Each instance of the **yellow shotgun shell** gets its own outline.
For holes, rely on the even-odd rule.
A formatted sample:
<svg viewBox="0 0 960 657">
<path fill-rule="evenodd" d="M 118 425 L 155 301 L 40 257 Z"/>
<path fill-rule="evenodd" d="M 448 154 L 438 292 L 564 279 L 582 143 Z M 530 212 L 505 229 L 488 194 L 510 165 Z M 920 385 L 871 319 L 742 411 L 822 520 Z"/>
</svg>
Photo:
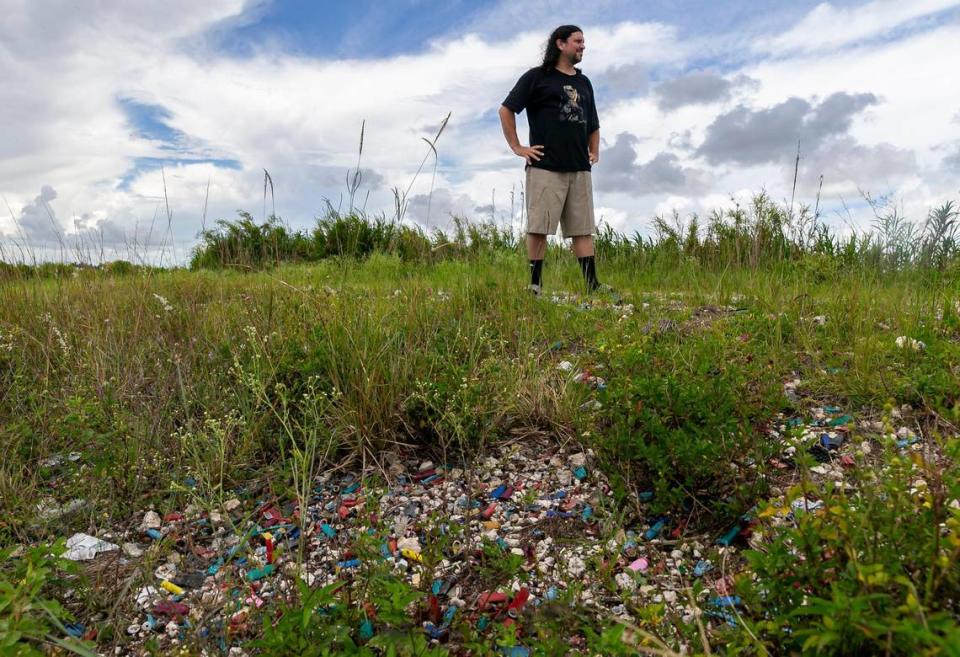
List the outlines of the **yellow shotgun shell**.
<svg viewBox="0 0 960 657">
<path fill-rule="evenodd" d="M 407 548 L 403 548 L 401 551 L 401 555 L 405 558 L 417 562 L 422 562 L 422 557 L 420 553 L 416 552 L 411 549 Z"/>
<path fill-rule="evenodd" d="M 183 595 L 185 592 L 185 590 L 168 580 L 164 580 L 160 583 L 160 587 L 176 595 Z"/>
</svg>

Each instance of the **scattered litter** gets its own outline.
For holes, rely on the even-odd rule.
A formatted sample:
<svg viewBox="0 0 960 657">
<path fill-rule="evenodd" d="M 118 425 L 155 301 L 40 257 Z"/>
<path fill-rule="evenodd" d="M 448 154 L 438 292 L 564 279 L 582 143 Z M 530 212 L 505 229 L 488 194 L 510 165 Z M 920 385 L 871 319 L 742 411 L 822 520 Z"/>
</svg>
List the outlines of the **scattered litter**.
<svg viewBox="0 0 960 657">
<path fill-rule="evenodd" d="M 38 517 L 42 520 L 54 520 L 73 513 L 84 507 L 86 503 L 85 499 L 76 498 L 61 505 L 54 500 L 48 498 L 40 502 L 37 506 L 37 511 Z"/>
<path fill-rule="evenodd" d="M 77 533 L 70 537 L 66 542 L 67 552 L 63 555 L 66 559 L 74 561 L 85 561 L 94 559 L 100 553 L 118 550 L 119 546 L 84 533 Z"/>
<path fill-rule="evenodd" d="M 790 504 L 794 514 L 801 512 L 812 512 L 823 508 L 824 504 L 823 500 L 810 500 L 804 497 L 799 497 Z"/>
<path fill-rule="evenodd" d="M 642 572 L 647 570 L 649 566 L 649 561 L 645 558 L 641 557 L 630 563 L 628 567 L 635 572 Z"/>
<path fill-rule="evenodd" d="M 714 568 L 713 564 L 705 560 L 701 560 L 697 562 L 694 568 L 694 577 L 701 577 L 705 574 L 710 571 Z"/>
<path fill-rule="evenodd" d="M 125 532 L 116 533 L 126 558 L 141 559 L 147 552 L 146 541 L 164 541 L 150 545 L 154 583 L 126 594 L 136 601 L 136 615 L 122 619 L 133 648 L 151 640 L 168 652 L 188 634 L 223 643 L 250 630 L 251 614 L 296 589 L 294 579 L 301 579 L 312 587 L 350 585 L 365 569 L 385 566 L 423 594 L 421 626 L 426 638 L 447 641 L 456 618 L 466 619 L 485 632 L 493 626 L 524 625 L 526 606 L 563 599 L 571 577 L 586 584 L 570 600 L 633 623 L 638 620 L 624 596 L 633 597 L 636 604 L 656 596 L 680 615 L 686 604 L 678 594 L 690 573 L 702 578 L 713 550 L 691 537 L 692 552 L 673 548 L 686 523 L 663 516 L 631 522 L 615 541 L 600 535 L 608 522 L 610 486 L 600 471 L 593 471 L 592 452 L 560 447 L 543 440 L 505 445 L 479 462 L 469 478 L 454 466 L 384 457 L 392 478 L 389 484 L 375 483 L 378 469 L 363 473 L 328 472 L 314 480 L 308 505 L 301 507 L 265 491 L 240 491 L 217 511 L 191 507 L 161 515 L 155 511 L 140 512 Z M 483 580 L 475 575 L 499 554 L 516 556 L 525 575 L 495 591 L 478 589 Z M 371 604 L 350 629 L 355 642 L 374 641 L 378 631 L 377 611 Z M 622 558 L 606 561 L 617 589 L 608 591 L 602 581 L 585 575 L 610 553 L 622 550 Z M 653 500 L 653 491 L 642 491 L 637 502 L 642 505 Z M 438 543 L 436 536 L 454 532 L 452 539 Z M 373 551 L 356 551 L 365 542 Z M 735 533 L 744 531 L 746 522 L 739 523 Z"/>
<path fill-rule="evenodd" d="M 42 467 L 51 468 L 58 467 L 66 462 L 76 462 L 81 458 L 82 454 L 79 452 L 71 452 L 67 455 L 61 454 L 56 454 L 40 462 Z"/>
</svg>

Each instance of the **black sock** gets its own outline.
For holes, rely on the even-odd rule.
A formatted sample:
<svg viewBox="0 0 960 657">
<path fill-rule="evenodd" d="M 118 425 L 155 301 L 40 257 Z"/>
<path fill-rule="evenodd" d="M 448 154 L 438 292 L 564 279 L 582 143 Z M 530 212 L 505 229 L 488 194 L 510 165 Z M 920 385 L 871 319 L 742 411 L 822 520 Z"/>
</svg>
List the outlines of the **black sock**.
<svg viewBox="0 0 960 657">
<path fill-rule="evenodd" d="M 595 268 L 594 256 L 586 256 L 578 258 L 578 259 L 588 290 L 591 292 L 595 291 L 600 285 L 597 279 Z"/>
<path fill-rule="evenodd" d="M 530 260 L 529 263 L 531 274 L 531 285 L 541 286 L 541 283 L 543 260 L 539 259 L 540 260 Z"/>
</svg>

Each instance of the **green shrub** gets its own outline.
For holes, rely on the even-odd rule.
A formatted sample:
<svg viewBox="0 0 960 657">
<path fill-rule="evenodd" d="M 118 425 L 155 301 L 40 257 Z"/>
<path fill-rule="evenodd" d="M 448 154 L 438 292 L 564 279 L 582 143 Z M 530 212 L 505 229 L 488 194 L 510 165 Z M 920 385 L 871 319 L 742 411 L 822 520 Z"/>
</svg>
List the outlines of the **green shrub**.
<svg viewBox="0 0 960 657">
<path fill-rule="evenodd" d="M 761 641 L 775 654 L 790 654 L 796 651 L 826 654 L 957 654 L 960 632 L 956 620 L 960 607 L 960 472 L 957 465 L 960 443 L 954 439 L 941 443 L 943 459 L 917 452 L 903 453 L 888 444 L 880 466 L 863 461 L 850 471 L 846 488 L 828 485 L 822 490 L 812 490 L 810 484 L 800 484 L 788 492 L 784 508 L 768 505 L 759 512 L 766 540 L 759 549 L 746 552 L 754 578 L 742 577 L 737 584 L 748 611 L 746 618 Z M 796 524 L 781 520 L 791 501 L 804 494 L 817 496 L 825 503 L 822 511 L 794 512 Z"/>
</svg>

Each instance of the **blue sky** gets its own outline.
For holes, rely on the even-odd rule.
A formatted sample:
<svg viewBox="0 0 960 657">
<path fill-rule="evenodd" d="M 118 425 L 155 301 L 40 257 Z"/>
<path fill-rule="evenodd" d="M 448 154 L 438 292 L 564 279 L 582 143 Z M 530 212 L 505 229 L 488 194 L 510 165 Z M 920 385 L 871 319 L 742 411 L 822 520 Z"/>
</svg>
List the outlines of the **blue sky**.
<svg viewBox="0 0 960 657">
<path fill-rule="evenodd" d="M 278 45 L 288 52 L 321 57 L 376 58 L 423 51 L 431 40 L 474 29 L 491 39 L 519 26 L 497 25 L 496 16 L 501 2 L 453 0 L 395 0 L 391 2 L 364 0 L 345 2 L 320 2 L 305 0 L 285 0 L 266 3 L 250 12 L 242 24 L 232 23 L 217 33 L 217 46 L 232 54 L 248 56 L 258 51 L 263 41 Z M 807 0 L 768 0 L 762 3 L 735 0 L 726 2 L 704 1 L 649 0 L 644 2 L 612 2 L 618 20 L 655 21 L 674 25 L 686 37 L 715 34 L 733 30 L 750 31 L 777 30 L 789 25 L 818 3 Z M 588 25 L 595 21 L 590 5 L 582 4 L 570 13 L 570 2 L 538 3 L 579 24 Z M 835 6 L 849 6 L 852 2 L 835 2 Z"/>
<path fill-rule="evenodd" d="M 861 195 L 890 195 L 916 221 L 934 204 L 960 195 L 960 103 L 948 84 L 960 54 L 960 0 L 869 0 L 734 2 L 596 0 L 588 5 L 542 0 L 484 2 L 416 0 L 331 2 L 232 0 L 144 2 L 106 0 L 83 8 L 58 0 L 0 0 L 0 74 L 9 83 L 0 114 L 0 194 L 10 210 L 0 221 L 0 244 L 16 239 L 55 244 L 62 236 L 110 238 L 123 250 L 169 204 L 182 259 L 204 220 L 235 217 L 237 209 L 262 210 L 264 169 L 274 180 L 278 213 L 293 227 L 309 227 L 329 202 L 341 205 L 347 170 L 355 166 L 361 122 L 366 122 L 363 196 L 368 213 L 391 212 L 394 189 L 410 190 L 407 220 L 428 227 L 449 225 L 454 216 L 489 216 L 491 199 L 497 199 L 497 220 L 521 228 L 506 199 L 522 188 L 522 165 L 506 148 L 495 111 L 518 76 L 536 62 L 549 29 L 568 21 L 584 27 L 587 49 L 582 67 L 597 88 L 601 125 L 601 162 L 594 170 L 595 202 L 604 221 L 627 233 L 648 231 L 651 217 L 676 210 L 684 217 L 749 197 L 762 189 L 779 199 L 788 194 L 797 139 L 802 143 L 799 202 L 813 202 L 822 174 L 824 219 L 840 231 L 868 227 L 872 217 Z M 416 176 L 429 138 L 449 112 L 452 117 L 438 144 L 440 156 L 435 178 L 432 158 Z M 517 118 L 521 142 L 526 140 L 525 116 Z"/>
</svg>

